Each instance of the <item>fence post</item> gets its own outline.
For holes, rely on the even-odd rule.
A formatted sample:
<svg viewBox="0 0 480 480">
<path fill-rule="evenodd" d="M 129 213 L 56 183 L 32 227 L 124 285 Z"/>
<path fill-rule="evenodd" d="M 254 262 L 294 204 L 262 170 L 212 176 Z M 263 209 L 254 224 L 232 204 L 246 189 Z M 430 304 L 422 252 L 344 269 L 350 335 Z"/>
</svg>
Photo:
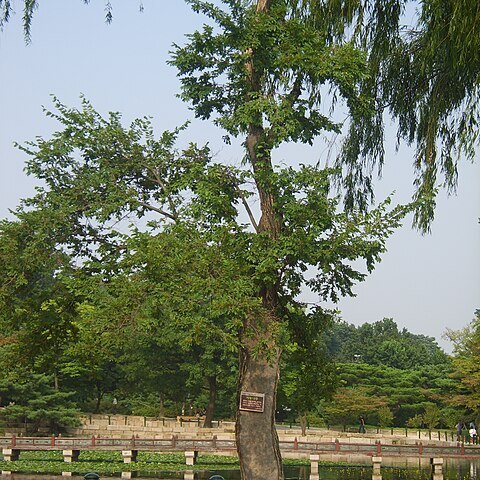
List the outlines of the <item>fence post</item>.
<svg viewBox="0 0 480 480">
<path fill-rule="evenodd" d="M 55 446 L 55 436 L 54 433 L 51 437 L 51 446 Z"/>
<path fill-rule="evenodd" d="M 444 477 L 442 475 L 443 471 L 443 465 L 444 461 L 443 458 L 432 458 L 431 461 L 433 469 L 433 473 L 435 477 L 440 476 Z"/>
<path fill-rule="evenodd" d="M 311 454 L 310 457 L 310 470 L 311 468 L 310 479 L 313 480 L 318 480 L 319 478 L 318 464 L 320 457 L 320 455 L 316 454 Z"/>
<path fill-rule="evenodd" d="M 379 476 L 381 473 L 381 468 L 382 458 L 379 456 L 375 457 L 372 457 L 373 470 L 372 475 L 373 476 Z"/>
</svg>

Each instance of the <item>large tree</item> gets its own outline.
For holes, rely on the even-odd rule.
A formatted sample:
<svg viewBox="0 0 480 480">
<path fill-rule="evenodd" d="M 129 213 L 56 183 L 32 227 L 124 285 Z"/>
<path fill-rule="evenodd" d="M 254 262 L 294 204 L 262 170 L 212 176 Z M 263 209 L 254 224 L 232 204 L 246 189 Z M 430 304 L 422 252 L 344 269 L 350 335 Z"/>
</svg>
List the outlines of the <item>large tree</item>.
<svg viewBox="0 0 480 480">
<path fill-rule="evenodd" d="M 265 393 L 265 410 L 262 415 L 238 409 L 236 435 L 241 465 L 242 478 L 282 478 L 279 448 L 274 427 L 275 398 L 282 347 L 277 331 L 282 330 L 288 315 L 288 305 L 303 286 L 308 285 L 322 296 L 337 298 L 337 287 L 344 295 L 350 290 L 344 282 L 353 272 L 339 271 L 333 265 L 331 255 L 318 242 L 324 234 L 319 224 L 313 226 L 328 209 L 327 205 L 309 203 L 312 193 L 322 188 L 314 179 L 319 173 L 317 168 L 300 168 L 299 173 L 292 173 L 288 182 L 276 172 L 272 152 L 284 142 L 312 143 L 321 132 L 341 132 L 341 126 L 330 117 L 321 113 L 326 110 L 323 103 L 328 90 L 333 98 L 330 107 L 334 109 L 337 99 L 348 112 L 353 122 L 374 116 L 372 98 L 361 94 L 359 86 L 368 74 L 366 55 L 345 37 L 345 24 L 352 21 L 351 12 L 343 11 L 343 5 L 262 0 L 243 3 L 231 0 L 223 2 L 229 7 L 225 11 L 208 2 L 191 1 L 193 8 L 211 18 L 217 27 L 205 26 L 203 30 L 190 35 L 188 45 L 175 48 L 172 63 L 178 68 L 182 86 L 182 97 L 190 103 L 197 116 L 205 119 L 212 118 L 231 136 L 244 136 L 247 162 L 254 181 L 254 193 L 258 198 L 260 219 L 254 220 L 251 211 L 252 227 L 268 248 L 278 250 L 275 255 L 263 254 L 272 259 L 263 276 L 257 280 L 257 295 L 261 299 L 264 315 L 256 318 L 247 318 L 240 333 L 240 366 L 239 391 Z M 321 273 L 308 281 L 301 272 L 311 267 L 319 268 Z M 292 180 L 300 174 L 304 188 L 293 188 Z M 296 207 L 292 210 L 285 197 L 286 191 Z M 355 248 L 347 257 L 357 256 L 361 251 Z"/>
<path fill-rule="evenodd" d="M 156 325 L 169 318 L 177 325 L 185 341 L 194 343 L 204 337 L 226 348 L 232 344 L 240 351 L 240 375 L 238 391 L 262 394 L 265 398 L 263 413 L 239 410 L 237 421 L 237 440 L 244 479 L 277 479 L 283 476 L 274 421 L 276 393 L 282 347 L 305 334 L 305 327 L 315 330 L 314 321 L 321 322 L 325 315 L 312 315 L 313 309 L 299 302 L 298 296 L 303 289 L 310 288 L 324 299 L 351 294 L 352 285 L 366 276 L 351 265 L 354 260 L 364 259 L 370 271 L 385 248 L 385 240 L 407 210 L 401 207 L 388 212 L 389 201 L 367 214 L 339 212 L 339 198 L 329 196 L 330 171 L 307 166 L 298 168 L 274 168 L 268 155 L 269 170 L 258 173 L 213 162 L 207 148 L 191 145 L 180 152 L 174 148 L 175 134 L 167 132 L 155 139 L 149 120 L 138 119 L 128 128 L 122 127 L 118 113 L 103 118 L 84 100 L 82 109 L 69 109 L 57 101 L 55 111 L 50 112 L 64 127 L 49 140 L 39 138 L 22 148 L 30 155 L 26 170 L 45 182 L 35 197 L 25 201 L 21 208 L 33 208 L 50 215 L 50 221 L 44 227 L 56 233 L 57 247 L 81 256 L 84 269 L 104 282 L 111 282 L 114 274 L 124 272 L 134 257 L 139 256 L 143 261 L 133 261 L 132 275 L 137 274 L 151 285 L 146 322 Z M 248 199 L 253 195 L 252 185 L 268 183 L 276 221 L 281 217 L 280 230 L 274 234 L 265 227 L 267 220 L 256 221 Z M 145 231 L 157 236 L 157 242 L 135 243 L 138 229 L 134 226 L 129 239 L 127 218 L 140 218 L 151 215 Z M 156 246 L 155 261 L 136 252 Z M 182 240 L 184 248 L 178 249 L 178 239 Z M 153 369 L 157 360 L 151 358 Z"/>
</svg>

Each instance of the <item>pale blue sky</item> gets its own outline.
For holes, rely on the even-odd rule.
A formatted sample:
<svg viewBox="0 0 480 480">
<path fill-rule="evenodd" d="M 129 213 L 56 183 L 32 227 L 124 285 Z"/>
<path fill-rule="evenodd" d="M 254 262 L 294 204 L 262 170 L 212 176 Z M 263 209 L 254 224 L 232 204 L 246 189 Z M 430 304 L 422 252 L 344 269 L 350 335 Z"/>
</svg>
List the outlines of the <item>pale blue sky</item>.
<svg viewBox="0 0 480 480">
<path fill-rule="evenodd" d="M 179 125 L 192 116 L 186 105 L 176 98 L 179 88 L 175 70 L 165 65 L 172 42 L 182 43 L 184 34 L 190 32 L 202 22 L 181 0 L 143 0 L 145 11 L 139 14 L 137 0 L 118 0 L 114 3 L 114 21 L 110 26 L 104 23 L 104 0 L 94 0 L 86 7 L 81 0 L 41 0 L 33 22 L 31 45 L 25 46 L 20 24 L 21 12 L 16 13 L 0 35 L 0 158 L 2 169 L 0 179 L 0 217 L 5 217 L 9 208 L 14 208 L 20 198 L 31 195 L 34 182 L 22 173 L 24 156 L 13 147 L 13 142 L 31 140 L 37 135 L 48 136 L 57 126 L 42 114 L 42 105 L 51 106 L 50 94 L 54 94 L 68 105 L 78 105 L 80 92 L 84 94 L 102 114 L 112 110 L 122 112 L 126 121 L 145 115 L 153 116 L 158 132 Z M 411 229 L 409 223 L 388 242 L 388 252 L 373 274 L 355 289 L 358 297 L 340 302 L 344 320 L 357 324 L 393 317 L 399 326 L 413 332 L 434 336 L 444 348 L 450 347 L 441 337 L 446 328 L 460 329 L 472 320 L 475 308 L 480 308 L 480 191 L 480 164 L 464 163 L 460 167 L 458 196 L 447 199 L 445 193 L 440 196 L 431 235 L 423 236 Z M 398 201 L 407 201 L 412 191 L 412 152 L 403 147 L 397 155 L 394 151 L 394 129 L 390 128 L 387 149 L 388 159 L 383 178 L 377 185 L 377 199 L 381 198 L 396 189 Z M 220 131 L 207 122 L 194 121 L 188 132 L 188 138 L 201 143 L 209 141 L 218 158 L 237 163 L 241 154 L 238 147 L 230 148 L 222 144 Z M 277 157 L 285 162 L 323 158 L 324 149 L 318 147 L 312 151 L 293 145 L 281 150 Z"/>
</svg>

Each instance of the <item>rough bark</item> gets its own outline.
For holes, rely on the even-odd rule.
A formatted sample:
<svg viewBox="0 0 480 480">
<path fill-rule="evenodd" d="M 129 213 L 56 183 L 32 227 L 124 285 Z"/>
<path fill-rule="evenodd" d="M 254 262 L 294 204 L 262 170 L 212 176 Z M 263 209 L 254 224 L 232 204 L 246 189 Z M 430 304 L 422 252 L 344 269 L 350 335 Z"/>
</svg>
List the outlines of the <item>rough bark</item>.
<svg viewBox="0 0 480 480">
<path fill-rule="evenodd" d="M 241 478 L 245 480 L 276 480 L 283 479 L 283 474 L 277 433 L 275 427 L 276 392 L 279 376 L 279 369 L 280 351 L 274 352 L 273 358 L 267 358 L 263 355 L 254 357 L 250 348 L 244 348 L 241 353 L 240 360 L 239 392 L 265 393 L 264 412 L 260 413 L 238 410 L 236 426 L 236 436 L 237 446 L 240 462 Z"/>
<path fill-rule="evenodd" d="M 217 393 L 217 381 L 216 376 L 208 376 L 209 392 L 209 398 L 207 406 L 205 418 L 203 426 L 205 428 L 212 428 L 212 425 L 215 409 Z"/>
<path fill-rule="evenodd" d="M 268 11 L 268 8 L 269 10 L 271 4 L 271 0 L 258 0 L 257 3 L 257 12 L 261 12 Z"/>
</svg>

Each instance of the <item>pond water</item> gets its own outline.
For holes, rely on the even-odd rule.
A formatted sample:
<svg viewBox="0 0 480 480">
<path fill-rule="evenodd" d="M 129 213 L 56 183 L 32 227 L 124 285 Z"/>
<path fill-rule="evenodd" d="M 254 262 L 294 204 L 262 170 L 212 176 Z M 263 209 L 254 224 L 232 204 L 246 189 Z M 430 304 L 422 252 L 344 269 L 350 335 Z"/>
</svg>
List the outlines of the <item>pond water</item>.
<svg viewBox="0 0 480 480">
<path fill-rule="evenodd" d="M 401 468 L 383 467 L 381 477 L 377 476 L 373 480 L 480 480 L 480 460 L 471 461 L 461 460 L 449 460 L 445 466 L 443 475 L 433 477 L 430 466 L 424 466 L 417 468 Z M 198 471 L 194 473 L 174 472 L 162 472 L 155 476 L 146 475 L 141 472 L 133 473 L 131 478 L 138 480 L 182 480 L 186 479 L 193 480 L 207 480 L 214 475 L 220 475 L 226 480 L 240 480 L 239 470 L 217 470 L 215 471 Z M 319 471 L 319 480 L 372 480 L 372 467 L 365 466 L 332 466 L 326 467 L 320 466 Z M 64 479 L 83 480 L 85 474 L 65 477 L 59 475 L 31 474 L 23 474 L 13 473 L 8 475 L 0 474 L 0 479 L 5 480 L 60 480 Z M 309 480 L 309 467 L 301 467 L 285 467 L 285 480 Z M 101 475 L 101 480 L 111 480 L 122 478 L 120 473 L 114 476 Z"/>
</svg>

